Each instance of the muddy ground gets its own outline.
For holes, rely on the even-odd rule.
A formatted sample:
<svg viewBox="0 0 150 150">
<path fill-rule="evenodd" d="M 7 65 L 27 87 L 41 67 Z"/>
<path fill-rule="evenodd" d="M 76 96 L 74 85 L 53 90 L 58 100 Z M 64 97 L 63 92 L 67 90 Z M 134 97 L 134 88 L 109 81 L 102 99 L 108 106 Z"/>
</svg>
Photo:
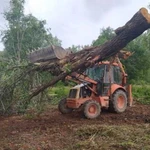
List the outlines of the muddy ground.
<svg viewBox="0 0 150 150">
<path fill-rule="evenodd" d="M 98 149 L 96 150 L 103 149 L 142 149 L 146 150 L 150 149 L 150 105 L 134 104 L 134 106 L 130 108 L 130 106 L 124 113 L 120 114 L 111 113 L 104 110 L 99 117 L 99 118 L 92 120 L 85 119 L 81 112 L 74 112 L 67 115 L 63 115 L 58 112 L 57 108 L 50 108 L 40 115 L 33 115 L 32 111 L 28 114 L 19 116 L 4 117 L 0 117 L 0 150 L 49 150 L 56 150 L 93 149 L 91 150 Z"/>
</svg>

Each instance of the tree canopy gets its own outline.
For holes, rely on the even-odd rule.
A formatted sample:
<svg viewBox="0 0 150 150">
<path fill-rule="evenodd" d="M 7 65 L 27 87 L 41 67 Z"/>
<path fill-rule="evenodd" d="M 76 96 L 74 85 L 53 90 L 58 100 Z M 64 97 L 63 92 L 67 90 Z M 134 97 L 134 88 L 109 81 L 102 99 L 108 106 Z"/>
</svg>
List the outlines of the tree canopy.
<svg viewBox="0 0 150 150">
<path fill-rule="evenodd" d="M 4 50 L 9 57 L 13 57 L 18 60 L 18 62 L 26 58 L 26 52 L 30 51 L 39 47 L 42 47 L 50 45 L 50 44 L 61 45 L 61 41 L 56 37 L 55 37 L 51 34 L 50 29 L 45 28 L 46 22 L 45 20 L 39 20 L 31 14 L 27 15 L 24 14 L 24 5 L 25 1 L 23 0 L 11 0 L 10 3 L 10 9 L 4 13 L 4 16 L 6 20 L 8 23 L 8 27 L 6 30 L 2 31 L 2 41 L 4 44 L 5 49 Z"/>
<path fill-rule="evenodd" d="M 12 104 L 13 105 L 17 106 L 16 110 L 24 108 L 27 106 L 27 103 L 23 100 L 27 95 L 30 89 L 37 84 L 39 84 L 51 78 L 51 74 L 49 73 L 39 72 L 29 73 L 24 70 L 28 67 L 27 53 L 31 51 L 40 47 L 43 47 L 54 44 L 55 45 L 61 45 L 61 41 L 56 37 L 52 35 L 50 28 L 45 28 L 46 22 L 45 20 L 40 20 L 35 17 L 31 14 L 25 15 L 24 10 L 24 6 L 25 0 L 10 0 L 10 8 L 4 12 L 4 17 L 7 22 L 7 27 L 5 30 L 1 31 L 2 35 L 2 41 L 4 45 L 4 51 L 0 53 L 0 91 L 1 89 L 0 98 L 1 96 L 0 105 L 0 112 L 6 112 L 12 108 Z M 20 74 L 22 77 L 23 73 L 27 75 L 22 79 L 21 85 L 18 81 Z M 1 91 L 5 91 L 5 95 L 3 92 Z M 38 99 L 41 97 L 37 98 Z"/>
</svg>

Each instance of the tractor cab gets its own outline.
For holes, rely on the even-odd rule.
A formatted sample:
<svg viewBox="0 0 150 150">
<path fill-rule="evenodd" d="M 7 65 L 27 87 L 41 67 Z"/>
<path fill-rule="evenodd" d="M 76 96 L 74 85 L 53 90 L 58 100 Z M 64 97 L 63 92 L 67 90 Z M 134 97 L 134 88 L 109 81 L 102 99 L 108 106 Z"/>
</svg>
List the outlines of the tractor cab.
<svg viewBox="0 0 150 150">
<path fill-rule="evenodd" d="M 115 84 L 122 85 L 122 82 L 124 77 L 121 71 L 121 68 L 115 63 L 114 63 L 110 65 L 110 63 L 108 62 L 103 62 L 98 65 L 91 68 L 88 68 L 86 71 L 86 75 L 90 78 L 96 81 L 97 81 L 97 93 L 102 96 L 104 96 L 108 95 L 108 91 L 111 85 L 111 84 Z"/>
</svg>

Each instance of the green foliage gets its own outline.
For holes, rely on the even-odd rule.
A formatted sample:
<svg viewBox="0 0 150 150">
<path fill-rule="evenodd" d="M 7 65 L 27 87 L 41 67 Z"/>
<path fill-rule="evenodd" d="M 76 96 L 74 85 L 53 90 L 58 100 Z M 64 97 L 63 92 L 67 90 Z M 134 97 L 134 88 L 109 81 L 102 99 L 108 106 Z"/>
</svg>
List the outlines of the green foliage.
<svg viewBox="0 0 150 150">
<path fill-rule="evenodd" d="M 81 48 L 79 44 L 79 46 L 71 45 L 73 46 L 68 48 L 73 52 L 76 52 L 80 50 Z"/>
<path fill-rule="evenodd" d="M 133 55 L 126 60 L 120 60 L 122 61 L 126 71 L 128 75 L 128 82 L 133 83 L 136 81 L 135 85 L 136 84 L 140 83 L 141 81 L 147 83 L 145 84 L 150 83 L 150 58 L 150 50 L 149 52 L 150 46 L 150 31 L 147 31 L 142 35 L 134 40 L 128 44 L 126 48 L 130 51 L 134 53 Z M 108 27 L 108 28 L 104 29 L 106 28 L 101 29 L 101 31 L 99 36 L 97 40 L 93 41 L 93 46 L 96 46 L 104 44 L 105 42 L 109 40 L 114 36 L 115 36 L 114 32 L 112 28 Z"/>
<path fill-rule="evenodd" d="M 14 61 L 9 62 L 9 60 L 6 64 L 5 62 L 5 67 L 0 74 L 0 91 L 1 89 L 0 98 L 0 113 L 4 113 L 8 112 L 12 113 L 13 112 L 21 112 L 19 113 L 25 112 L 25 111 L 28 107 L 28 106 L 31 102 L 27 100 L 30 91 L 32 90 L 38 85 L 42 83 L 45 83 L 52 79 L 52 78 L 51 74 L 46 72 L 42 73 L 38 72 L 29 72 L 25 70 L 29 70 L 32 66 L 28 66 L 28 64 L 27 62 L 21 63 L 21 66 Z M 48 100 L 44 93 L 42 93 L 40 94 L 32 100 L 33 103 L 37 106 L 38 106 L 37 103 L 41 103 L 42 99 Z M 3 65 L 0 65 L 0 69 L 1 67 Z M 36 100 L 36 104 L 35 102 Z"/>
<path fill-rule="evenodd" d="M 1 32 L 2 37 L 2 41 L 5 47 L 4 51 L 0 53 L 0 112 L 13 112 L 11 111 L 20 112 L 24 112 L 27 107 L 32 104 L 38 107 L 40 111 L 42 105 L 41 101 L 44 99 L 47 99 L 46 92 L 40 94 L 30 102 L 25 100 L 28 98 L 29 94 L 36 86 L 47 82 L 51 80 L 52 78 L 51 74 L 46 72 L 27 72 L 28 69 L 33 68 L 28 63 L 26 59 L 27 57 L 26 53 L 31 50 L 40 47 L 44 47 L 52 44 L 61 46 L 61 41 L 57 37 L 53 37 L 49 29 L 45 28 L 46 22 L 45 20 L 39 20 L 31 14 L 27 15 L 24 14 L 24 6 L 25 0 L 10 0 L 10 9 L 4 12 L 4 17 L 8 23 L 8 28 Z"/>
<path fill-rule="evenodd" d="M 14 64 L 16 66 L 16 62 L 12 61 L 14 60 L 9 60 L 11 61 L 2 62 L 0 66 L 0 71 L 1 69 L 0 76 L 0 91 L 1 89 L 0 98 L 1 103 L 0 106 L 0 112 L 6 112 L 10 110 L 11 110 L 11 106 L 17 101 L 17 95 L 15 95 L 17 93 L 21 90 L 19 89 L 23 90 L 24 89 L 25 91 L 23 91 L 25 95 L 26 87 L 26 84 L 24 84 L 24 78 L 22 82 L 23 83 L 21 88 L 21 85 L 20 88 L 15 88 L 19 83 L 20 73 L 22 77 L 23 73 L 24 75 L 23 69 L 22 69 L 15 67 L 16 68 L 12 69 Z M 5 65 L 5 68 L 3 68 L 3 65 Z M 15 99 L 13 96 L 14 94 L 15 96 Z M 25 63 L 24 66 L 26 69 Z"/>
<path fill-rule="evenodd" d="M 137 84 L 142 80 L 146 82 L 146 83 L 150 83 L 149 77 L 150 61 L 149 56 L 150 58 L 150 53 L 149 48 L 150 48 L 149 44 L 149 40 L 148 40 L 150 37 L 149 32 L 147 32 L 130 43 L 128 44 L 127 49 L 128 49 L 132 52 L 134 52 L 134 54 L 128 59 L 124 61 L 123 62 L 124 65 L 127 72 L 128 73 L 130 82 L 132 82 L 132 80 L 134 80 L 138 83 L 134 83 Z"/>
<path fill-rule="evenodd" d="M 148 85 L 134 85 L 132 90 L 134 99 L 139 102 L 143 104 L 150 104 L 150 86 Z"/>
<path fill-rule="evenodd" d="M 61 45 L 61 41 L 56 37 L 53 37 L 51 33 L 50 34 L 50 29 L 47 29 L 45 28 L 46 22 L 45 20 L 39 20 L 32 15 L 33 14 L 25 15 L 24 12 L 24 0 L 11 0 L 10 3 L 10 9 L 4 13 L 4 16 L 5 18 L 8 22 L 8 27 L 6 30 L 2 31 L 2 41 L 4 44 L 7 57 L 12 57 L 16 59 L 20 62 L 24 59 L 26 58 L 26 52 L 35 49 L 39 47 L 42 47 L 50 45 L 50 44 Z"/>
<path fill-rule="evenodd" d="M 111 39 L 113 39 L 111 38 L 115 36 L 115 34 L 112 28 L 108 27 L 106 29 L 104 28 L 101 29 L 100 34 L 97 40 L 93 41 L 92 44 L 94 46 L 102 45 L 103 44 L 107 41 Z"/>
<path fill-rule="evenodd" d="M 71 86 L 64 86 L 64 83 L 60 82 L 55 86 L 56 87 L 51 88 L 49 92 L 49 96 L 51 97 L 51 103 L 54 104 L 58 104 L 59 101 L 63 98 L 67 97 L 69 93 L 70 87 Z"/>
<path fill-rule="evenodd" d="M 86 45 L 82 46 L 84 45 L 79 45 L 75 46 L 77 45 L 73 45 L 67 49 L 71 50 L 73 53 L 74 53 L 79 51 L 85 48 L 91 47 L 89 46 L 91 45 Z"/>
<path fill-rule="evenodd" d="M 69 64 L 67 64 L 62 68 L 66 71 L 64 72 L 68 72 L 68 74 L 71 70 L 71 64 L 67 63 Z"/>
</svg>

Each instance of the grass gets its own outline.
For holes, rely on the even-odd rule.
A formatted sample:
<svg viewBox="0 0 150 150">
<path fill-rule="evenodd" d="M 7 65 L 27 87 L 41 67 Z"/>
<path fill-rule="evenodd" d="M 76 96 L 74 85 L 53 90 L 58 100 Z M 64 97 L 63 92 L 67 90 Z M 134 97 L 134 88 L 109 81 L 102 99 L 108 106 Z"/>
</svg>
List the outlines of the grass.
<svg viewBox="0 0 150 150">
<path fill-rule="evenodd" d="M 140 103 L 143 104 L 150 104 L 150 85 L 133 85 L 132 90 L 134 100 L 135 100 Z M 71 87 L 67 86 L 60 85 L 55 87 L 54 86 L 51 90 L 50 88 L 49 94 L 52 98 L 52 104 L 58 104 L 59 101 L 63 98 L 68 96 L 69 92 L 69 91 Z"/>
<path fill-rule="evenodd" d="M 134 127 L 130 125 L 112 125 L 114 126 L 108 125 L 84 125 L 86 126 L 77 129 L 76 132 L 76 139 L 78 139 L 76 143 L 73 145 L 72 149 L 77 149 L 81 150 L 86 149 L 90 150 L 94 149 L 95 150 L 107 149 L 111 150 L 120 149 L 120 150 L 137 149 L 147 150 L 150 149 L 149 143 L 150 141 L 150 137 L 149 133 L 150 131 L 149 126 L 143 125 L 145 126 L 137 125 Z"/>
<path fill-rule="evenodd" d="M 150 85 L 133 85 L 132 89 L 133 97 L 136 101 L 142 104 L 150 104 Z"/>
</svg>

